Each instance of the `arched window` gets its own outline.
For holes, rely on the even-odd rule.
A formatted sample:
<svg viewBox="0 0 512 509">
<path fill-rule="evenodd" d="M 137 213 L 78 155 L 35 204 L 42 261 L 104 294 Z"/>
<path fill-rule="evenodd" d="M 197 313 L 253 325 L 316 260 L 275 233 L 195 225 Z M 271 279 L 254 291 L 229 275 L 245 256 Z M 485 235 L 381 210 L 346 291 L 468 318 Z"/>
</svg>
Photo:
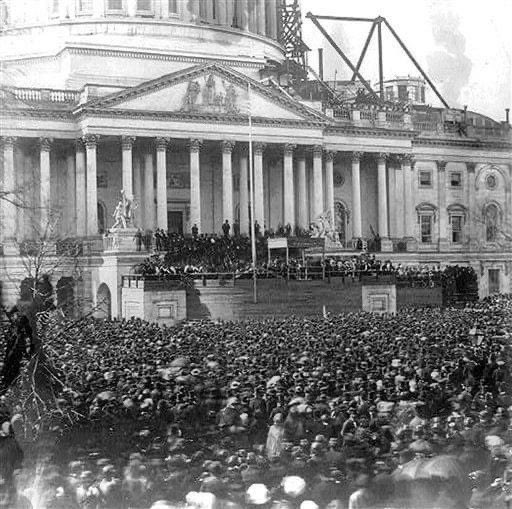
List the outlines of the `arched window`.
<svg viewBox="0 0 512 509">
<path fill-rule="evenodd" d="M 486 242 L 495 242 L 497 241 L 500 223 L 500 211 L 498 206 L 494 203 L 490 203 L 485 207 L 484 211 L 484 215 L 486 235 Z"/>
<path fill-rule="evenodd" d="M 103 282 L 98 288 L 97 292 L 95 317 L 102 319 L 111 319 L 111 293 L 109 287 Z"/>
</svg>

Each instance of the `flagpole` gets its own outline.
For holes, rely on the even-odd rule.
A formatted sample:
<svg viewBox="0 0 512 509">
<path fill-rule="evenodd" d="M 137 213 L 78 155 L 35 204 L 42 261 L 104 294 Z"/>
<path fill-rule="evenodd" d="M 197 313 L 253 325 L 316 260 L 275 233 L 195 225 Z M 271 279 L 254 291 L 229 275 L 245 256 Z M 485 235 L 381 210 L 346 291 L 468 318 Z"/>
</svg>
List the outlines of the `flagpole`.
<svg viewBox="0 0 512 509">
<path fill-rule="evenodd" d="M 253 157 L 252 122 L 251 86 L 249 82 L 248 87 L 248 107 L 249 143 L 249 183 L 250 205 L 250 221 L 251 243 L 252 258 L 253 280 L 253 302 L 257 304 L 257 284 L 256 261 L 256 248 L 255 227 L 254 204 L 255 195 L 254 194 Z"/>
</svg>

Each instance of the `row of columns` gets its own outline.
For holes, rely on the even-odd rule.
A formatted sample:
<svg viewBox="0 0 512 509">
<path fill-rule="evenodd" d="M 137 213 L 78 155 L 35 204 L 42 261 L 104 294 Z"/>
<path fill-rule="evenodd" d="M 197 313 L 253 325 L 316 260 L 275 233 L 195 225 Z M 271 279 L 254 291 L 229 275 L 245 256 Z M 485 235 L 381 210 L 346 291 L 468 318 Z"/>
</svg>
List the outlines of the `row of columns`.
<svg viewBox="0 0 512 509">
<path fill-rule="evenodd" d="M 276 0 L 190 0 L 188 4 L 190 9 L 190 13 L 193 20 L 204 20 L 212 23 L 217 22 L 223 26 L 231 26 L 233 22 L 236 27 L 274 39 L 276 39 L 278 34 L 278 6 Z"/>
<path fill-rule="evenodd" d="M 154 154 L 151 149 L 144 154 L 141 171 L 134 171 L 133 146 L 136 138 L 126 136 L 121 139 L 122 159 L 122 186 L 128 196 L 139 195 L 144 186 L 143 204 L 140 208 L 143 224 L 167 230 L 167 151 L 171 139 L 159 137 L 155 139 L 156 159 L 156 191 L 154 184 Z M 75 141 L 75 155 L 67 158 L 68 177 L 67 189 L 75 189 L 67 198 L 68 206 L 76 211 L 76 232 L 78 236 L 96 235 L 98 231 L 97 202 L 97 150 L 98 136 L 89 134 Z M 405 238 L 415 238 L 415 221 L 413 179 L 414 159 L 409 155 L 399 156 L 402 177 L 403 197 L 396 195 L 398 182 L 393 178 L 399 175 L 391 170 L 387 176 L 387 154 L 377 154 L 378 232 L 383 240 L 389 237 L 389 219 L 392 218 L 392 230 L 399 229 Z M 283 150 L 283 199 L 284 225 L 308 227 L 308 188 L 305 151 L 287 143 Z M 313 146 L 312 210 L 314 218 L 328 210 L 334 219 L 334 190 L 333 167 L 335 152 L 323 150 L 322 146 Z M 1 191 L 12 195 L 0 201 L 4 240 L 16 238 L 16 174 L 14 159 L 15 138 L 3 137 L 2 142 L 3 174 Z M 41 228 L 44 232 L 50 219 L 50 155 L 52 140 L 48 138 L 39 138 L 40 175 L 39 201 Z M 200 157 L 201 141 L 193 138 L 189 142 L 190 174 L 190 223 L 201 229 Z M 233 225 L 234 215 L 232 157 L 235 143 L 226 139 L 222 144 L 222 174 L 223 218 Z M 362 238 L 362 225 L 360 163 L 362 153 L 354 151 L 351 155 L 352 189 L 352 230 L 354 238 Z M 264 143 L 253 143 L 254 195 L 255 220 L 263 227 L 265 223 L 264 205 L 263 164 Z M 242 149 L 239 153 L 240 185 L 240 232 L 249 233 L 248 153 Z M 439 209 L 438 236 L 440 244 L 446 240 L 448 217 L 446 211 L 446 162 L 437 161 L 439 179 L 437 200 Z M 468 213 L 472 216 L 475 203 L 475 185 L 468 185 Z M 468 172 L 474 181 L 475 165 L 468 163 Z M 325 171 L 325 201 L 324 196 L 324 167 Z M 471 229 L 472 220 L 468 218 Z"/>
</svg>

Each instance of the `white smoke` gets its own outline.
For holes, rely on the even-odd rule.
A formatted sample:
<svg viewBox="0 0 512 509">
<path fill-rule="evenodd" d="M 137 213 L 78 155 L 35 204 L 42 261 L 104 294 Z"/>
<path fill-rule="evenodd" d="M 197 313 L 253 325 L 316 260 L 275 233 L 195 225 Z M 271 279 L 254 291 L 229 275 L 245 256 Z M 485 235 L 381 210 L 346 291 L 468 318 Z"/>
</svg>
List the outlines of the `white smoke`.
<svg viewBox="0 0 512 509">
<path fill-rule="evenodd" d="M 429 75 L 434 82 L 439 88 L 442 95 L 452 107 L 461 107 L 461 91 L 468 82 L 471 74 L 472 62 L 465 54 L 466 46 L 466 40 L 460 29 L 460 18 L 452 11 L 448 11 L 439 5 L 435 5 L 431 14 L 432 32 L 436 49 L 427 55 Z"/>
</svg>

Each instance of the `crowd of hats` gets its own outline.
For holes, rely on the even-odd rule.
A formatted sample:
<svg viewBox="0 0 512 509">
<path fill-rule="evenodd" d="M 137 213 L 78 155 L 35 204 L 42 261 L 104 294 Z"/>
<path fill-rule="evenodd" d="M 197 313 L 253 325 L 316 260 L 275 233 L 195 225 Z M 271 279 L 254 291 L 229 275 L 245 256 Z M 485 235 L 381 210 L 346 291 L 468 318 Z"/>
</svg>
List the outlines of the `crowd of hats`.
<svg viewBox="0 0 512 509">
<path fill-rule="evenodd" d="M 503 497 L 497 478 L 503 478 L 511 464 L 512 412 L 509 347 L 512 315 L 512 296 L 496 296 L 461 310 L 426 309 L 386 316 L 358 313 L 315 319 L 293 318 L 227 323 L 200 322 L 178 327 L 162 327 L 140 321 L 96 321 L 92 319 L 59 323 L 60 330 L 44 331 L 43 344 L 56 363 L 64 388 L 59 396 L 59 411 L 55 415 L 51 453 L 43 477 L 49 507 L 152 507 L 265 507 L 307 509 L 330 507 L 415 507 L 403 485 L 421 475 L 435 485 L 429 494 L 439 507 L 463 507 L 471 495 L 463 481 L 473 479 L 473 507 L 500 507 Z M 8 400 L 20 440 L 25 432 L 23 410 L 15 399 Z M 58 416 L 71 408 L 78 418 L 73 425 Z M 432 467 L 409 468 L 412 461 L 439 461 Z M 17 482 L 22 488 L 31 474 L 28 467 Z M 462 502 L 447 502 L 450 497 L 467 500 Z"/>
</svg>

